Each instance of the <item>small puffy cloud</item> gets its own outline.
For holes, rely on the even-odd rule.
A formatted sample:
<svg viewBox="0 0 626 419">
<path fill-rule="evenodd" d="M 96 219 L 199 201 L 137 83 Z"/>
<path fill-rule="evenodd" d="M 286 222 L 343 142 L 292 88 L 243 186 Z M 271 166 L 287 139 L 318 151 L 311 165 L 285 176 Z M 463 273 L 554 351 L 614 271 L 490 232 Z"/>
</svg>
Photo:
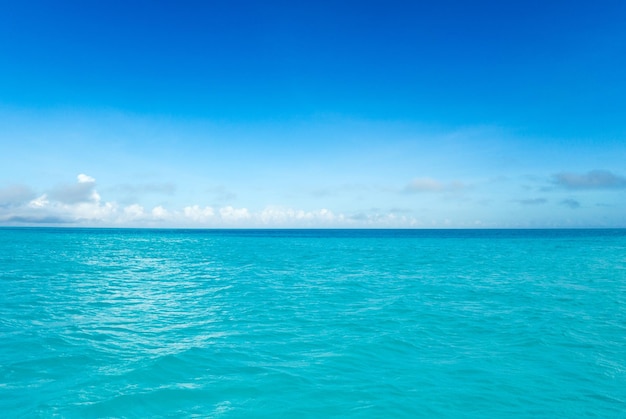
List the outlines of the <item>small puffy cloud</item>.
<svg viewBox="0 0 626 419">
<path fill-rule="evenodd" d="M 183 214 L 185 218 L 191 221 L 200 222 L 205 222 L 213 218 L 215 214 L 214 208 L 208 206 L 203 208 L 197 205 L 192 206 L 188 206 L 183 209 Z"/>
<path fill-rule="evenodd" d="M 151 212 L 152 216 L 155 220 L 164 220 L 168 218 L 170 214 L 169 213 L 166 209 L 161 206 L 158 206 L 153 208 Z"/>
<path fill-rule="evenodd" d="M 581 204 L 577 200 L 573 199 L 567 199 L 560 201 L 560 204 L 568 207 L 572 209 L 575 209 L 580 208 Z"/>
<path fill-rule="evenodd" d="M 409 184 L 404 187 L 404 192 L 409 193 L 439 192 L 447 192 L 458 191 L 466 188 L 468 186 L 459 181 L 445 182 L 430 178 L 417 178 L 412 180 Z"/>
<path fill-rule="evenodd" d="M 526 199 L 518 200 L 514 201 L 522 205 L 538 205 L 547 203 L 547 200 L 543 198 L 535 198 L 531 199 Z"/>
<path fill-rule="evenodd" d="M 353 225 L 363 227 L 383 227 L 387 228 L 408 227 L 416 228 L 422 224 L 417 219 L 409 214 L 404 214 L 392 211 L 388 212 L 378 212 L 375 208 L 373 213 L 359 212 L 350 215 L 345 218 Z"/>
<path fill-rule="evenodd" d="M 297 210 L 290 208 L 271 206 L 266 208 L 255 217 L 261 220 L 262 225 L 304 225 L 308 226 L 321 224 L 325 225 L 339 220 L 343 220 L 343 216 L 337 216 L 331 211 L 325 208 L 318 210 L 311 211 Z"/>
<path fill-rule="evenodd" d="M 141 205 L 137 204 L 133 204 L 126 207 L 125 207 L 123 211 L 125 216 L 129 219 L 134 220 L 144 218 L 145 214 L 144 209 Z"/>
<path fill-rule="evenodd" d="M 79 174 L 77 177 L 78 182 L 81 183 L 95 183 L 95 178 L 92 177 L 84 174 Z"/>
<path fill-rule="evenodd" d="M 583 174 L 569 173 L 564 172 L 553 175 L 553 183 L 559 186 L 569 189 L 622 189 L 626 188 L 626 178 L 605 170 L 593 170 Z"/>
<path fill-rule="evenodd" d="M 235 222 L 250 219 L 251 215 L 247 208 L 235 208 L 231 206 L 220 208 L 219 213 L 222 220 L 228 222 Z"/>
</svg>

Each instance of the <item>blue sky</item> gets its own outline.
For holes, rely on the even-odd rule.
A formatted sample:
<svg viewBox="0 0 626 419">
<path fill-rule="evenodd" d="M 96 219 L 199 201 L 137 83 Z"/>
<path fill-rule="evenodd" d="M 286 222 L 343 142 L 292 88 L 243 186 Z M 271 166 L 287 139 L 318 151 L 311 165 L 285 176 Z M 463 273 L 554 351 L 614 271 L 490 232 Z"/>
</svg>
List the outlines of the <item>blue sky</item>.
<svg viewBox="0 0 626 419">
<path fill-rule="evenodd" d="M 559 1 L 323 2 L 140 2 L 3 2 L 0 23 L 0 225 L 199 227 L 405 227 L 409 228 L 544 227 L 626 227 L 626 4 L 622 0 L 594 2 Z"/>
</svg>

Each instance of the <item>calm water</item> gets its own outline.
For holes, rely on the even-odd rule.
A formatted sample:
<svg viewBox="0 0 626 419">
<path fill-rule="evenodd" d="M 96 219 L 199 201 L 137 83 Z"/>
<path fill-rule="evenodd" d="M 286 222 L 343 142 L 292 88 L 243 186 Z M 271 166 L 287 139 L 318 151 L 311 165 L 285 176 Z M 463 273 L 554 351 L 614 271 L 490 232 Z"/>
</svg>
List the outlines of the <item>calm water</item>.
<svg viewBox="0 0 626 419">
<path fill-rule="evenodd" d="M 2 417 L 173 417 L 177 416 L 230 417 L 626 417 L 626 230 L 432 231 L 235 231 L 24 229 L 0 228 L 0 410 Z"/>
</svg>

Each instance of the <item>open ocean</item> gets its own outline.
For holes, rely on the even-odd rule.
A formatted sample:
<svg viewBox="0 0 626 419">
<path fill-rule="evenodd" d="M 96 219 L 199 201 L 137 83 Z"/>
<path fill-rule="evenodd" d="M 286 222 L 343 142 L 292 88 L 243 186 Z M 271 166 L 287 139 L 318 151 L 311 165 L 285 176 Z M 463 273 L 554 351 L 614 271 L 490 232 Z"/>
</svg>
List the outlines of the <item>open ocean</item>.
<svg viewBox="0 0 626 419">
<path fill-rule="evenodd" d="M 0 228 L 0 416 L 5 417 L 372 417 L 626 417 L 626 230 L 200 230 Z"/>
</svg>

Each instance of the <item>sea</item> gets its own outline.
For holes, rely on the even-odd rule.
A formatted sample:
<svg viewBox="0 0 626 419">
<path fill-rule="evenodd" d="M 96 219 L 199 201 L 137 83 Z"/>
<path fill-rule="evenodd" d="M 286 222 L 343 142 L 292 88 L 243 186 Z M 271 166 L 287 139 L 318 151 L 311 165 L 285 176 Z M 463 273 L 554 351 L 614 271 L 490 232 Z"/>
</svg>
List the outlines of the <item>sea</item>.
<svg viewBox="0 0 626 419">
<path fill-rule="evenodd" d="M 192 417 L 205 418 L 536 418 L 626 418 L 626 230 L 241 230 L 0 228 L 0 416 L 8 418 Z"/>
</svg>

